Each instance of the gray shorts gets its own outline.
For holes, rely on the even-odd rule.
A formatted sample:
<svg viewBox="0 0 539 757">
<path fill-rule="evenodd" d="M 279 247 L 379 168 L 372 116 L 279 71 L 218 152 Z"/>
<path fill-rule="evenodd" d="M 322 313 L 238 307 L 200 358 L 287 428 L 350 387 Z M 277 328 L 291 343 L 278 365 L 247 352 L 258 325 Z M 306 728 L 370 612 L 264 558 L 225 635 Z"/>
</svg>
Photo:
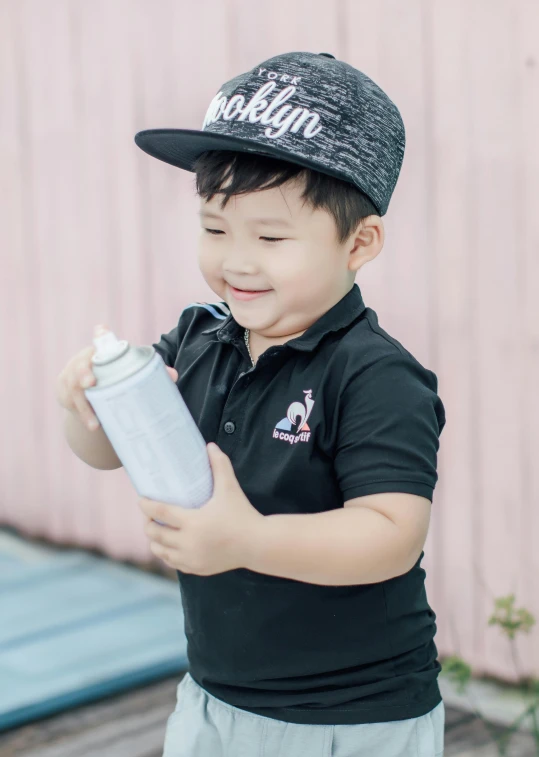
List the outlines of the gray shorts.
<svg viewBox="0 0 539 757">
<path fill-rule="evenodd" d="M 445 715 L 444 702 L 440 702 L 431 712 L 416 718 L 396 721 L 351 725 L 313 725 L 293 724 L 250 713 L 227 704 L 207 693 L 187 673 L 177 688 L 177 706 L 167 721 L 163 757 L 374 757 L 439 757 L 443 755 Z"/>
</svg>

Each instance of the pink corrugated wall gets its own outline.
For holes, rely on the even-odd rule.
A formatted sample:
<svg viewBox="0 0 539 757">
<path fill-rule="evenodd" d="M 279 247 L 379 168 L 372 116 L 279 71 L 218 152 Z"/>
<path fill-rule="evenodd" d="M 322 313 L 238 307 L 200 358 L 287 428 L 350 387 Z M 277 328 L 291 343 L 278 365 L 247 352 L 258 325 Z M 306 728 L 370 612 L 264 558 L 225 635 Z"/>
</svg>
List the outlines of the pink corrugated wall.
<svg viewBox="0 0 539 757">
<path fill-rule="evenodd" d="M 539 215 L 536 208 L 539 189 L 539 7 L 534 0 L 371 1 L 275 0 L 270 4 L 241 0 L 155 0 L 55 0 L 0 0 L 1 322 L 2 453 L 0 459 L 0 517 L 30 535 L 97 548 L 120 559 L 150 559 L 134 492 L 123 470 L 99 473 L 77 460 L 66 446 L 54 393 L 55 378 L 69 357 L 90 342 L 93 324 L 104 321 L 133 343 L 149 343 L 174 326 L 180 311 L 189 301 L 215 299 L 200 275 L 196 257 L 197 221 L 192 176 L 146 156 L 133 143 L 135 131 L 158 126 L 199 128 L 209 101 L 222 82 L 272 55 L 295 49 L 332 53 L 365 71 L 391 95 L 401 110 L 408 131 L 403 171 L 386 220 L 386 249 L 357 279 L 367 303 L 377 311 L 382 325 L 438 375 L 449 421 L 442 437 L 438 484 L 424 563 L 430 600 L 438 616 L 437 644 L 442 654 L 458 651 L 482 671 L 511 678 L 514 670 L 507 646 L 496 629 L 486 627 L 494 596 L 516 591 L 518 601 L 539 616 L 539 465 Z M 539 633 L 518 642 L 526 673 L 539 672 Z"/>
</svg>

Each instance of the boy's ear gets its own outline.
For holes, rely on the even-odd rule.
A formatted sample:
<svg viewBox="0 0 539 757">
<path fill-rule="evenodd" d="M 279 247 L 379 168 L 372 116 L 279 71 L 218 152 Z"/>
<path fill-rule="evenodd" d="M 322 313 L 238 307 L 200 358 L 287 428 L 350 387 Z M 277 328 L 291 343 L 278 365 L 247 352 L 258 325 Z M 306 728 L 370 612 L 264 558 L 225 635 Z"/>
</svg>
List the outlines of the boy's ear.
<svg viewBox="0 0 539 757">
<path fill-rule="evenodd" d="M 351 234 L 347 243 L 349 258 L 349 268 L 354 271 L 357 272 L 361 266 L 373 259 L 378 255 L 382 248 L 385 240 L 385 234 L 383 222 L 380 216 L 374 215 L 370 215 L 363 219 L 358 225 L 355 231 Z"/>
</svg>

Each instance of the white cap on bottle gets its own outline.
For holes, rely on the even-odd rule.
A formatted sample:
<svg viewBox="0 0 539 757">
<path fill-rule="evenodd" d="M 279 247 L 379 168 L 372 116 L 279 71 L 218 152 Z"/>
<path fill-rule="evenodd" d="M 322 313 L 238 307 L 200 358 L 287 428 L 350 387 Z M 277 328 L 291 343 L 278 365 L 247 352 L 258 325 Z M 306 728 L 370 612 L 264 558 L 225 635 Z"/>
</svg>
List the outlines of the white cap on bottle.
<svg viewBox="0 0 539 757">
<path fill-rule="evenodd" d="M 110 331 L 108 331 L 99 336 L 93 338 L 93 342 L 96 349 L 96 352 L 93 357 L 95 362 L 108 362 L 121 354 L 125 351 L 128 344 L 125 340 L 118 340 L 114 333 Z"/>
</svg>

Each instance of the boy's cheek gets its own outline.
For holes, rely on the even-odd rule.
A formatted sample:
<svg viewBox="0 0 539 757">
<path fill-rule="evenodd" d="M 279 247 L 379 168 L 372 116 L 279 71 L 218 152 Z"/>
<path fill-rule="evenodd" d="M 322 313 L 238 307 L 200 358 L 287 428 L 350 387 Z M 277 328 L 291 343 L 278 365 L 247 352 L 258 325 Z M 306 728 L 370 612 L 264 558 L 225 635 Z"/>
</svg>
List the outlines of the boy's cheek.
<svg viewBox="0 0 539 757">
<path fill-rule="evenodd" d="M 224 280 L 217 270 L 199 257 L 199 267 L 204 279 L 210 288 L 224 301 L 226 301 L 227 292 L 226 291 L 226 284 Z"/>
</svg>

